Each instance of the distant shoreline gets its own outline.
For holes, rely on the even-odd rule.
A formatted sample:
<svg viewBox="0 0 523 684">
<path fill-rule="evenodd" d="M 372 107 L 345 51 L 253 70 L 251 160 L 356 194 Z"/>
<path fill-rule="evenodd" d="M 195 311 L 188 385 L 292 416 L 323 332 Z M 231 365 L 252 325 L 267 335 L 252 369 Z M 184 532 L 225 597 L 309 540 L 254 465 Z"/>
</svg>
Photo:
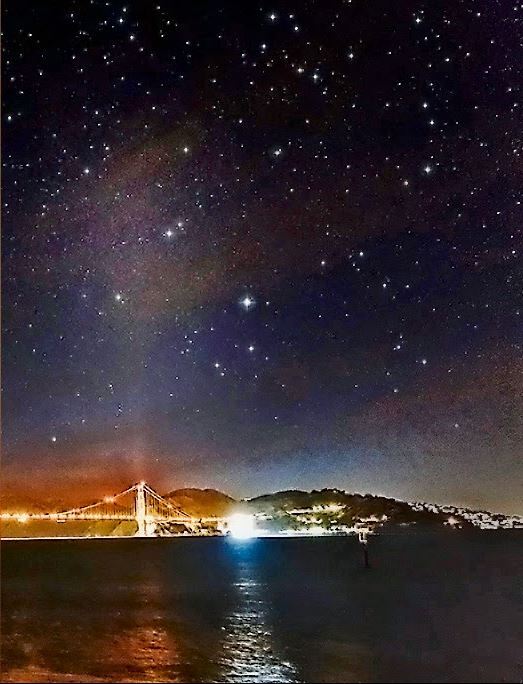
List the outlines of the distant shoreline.
<svg viewBox="0 0 523 684">
<path fill-rule="evenodd" d="M 46 536 L 0 537 L 0 542 L 15 541 L 68 541 L 83 540 L 87 541 L 116 540 L 168 540 L 191 539 L 231 539 L 230 535 L 175 534 L 171 535 L 145 536 L 130 535 L 126 536 L 122 535 L 86 536 Z M 372 533 L 370 537 L 390 536 L 400 534 L 409 536 L 417 533 L 431 531 L 450 534 L 454 535 L 476 533 L 480 534 L 506 532 L 523 532 L 523 528 L 512 528 L 484 529 L 473 527 L 448 529 L 435 526 L 413 527 L 407 528 L 399 526 L 395 532 L 389 527 Z M 309 534 L 290 532 L 284 533 L 260 534 L 246 540 L 234 539 L 234 542 L 254 541 L 258 539 L 321 539 L 344 538 L 357 538 L 357 533 L 345 533 L 337 532 L 318 534 Z"/>
</svg>

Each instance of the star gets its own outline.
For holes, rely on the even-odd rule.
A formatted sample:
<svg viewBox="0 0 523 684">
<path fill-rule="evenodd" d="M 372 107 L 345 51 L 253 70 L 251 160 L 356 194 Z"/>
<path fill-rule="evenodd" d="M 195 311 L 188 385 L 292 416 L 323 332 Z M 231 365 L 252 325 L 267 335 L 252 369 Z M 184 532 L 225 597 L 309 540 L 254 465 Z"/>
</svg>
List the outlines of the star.
<svg viewBox="0 0 523 684">
<path fill-rule="evenodd" d="M 255 300 L 249 295 L 245 295 L 240 301 L 241 306 L 246 310 L 248 310 L 252 308 L 255 304 Z"/>
</svg>

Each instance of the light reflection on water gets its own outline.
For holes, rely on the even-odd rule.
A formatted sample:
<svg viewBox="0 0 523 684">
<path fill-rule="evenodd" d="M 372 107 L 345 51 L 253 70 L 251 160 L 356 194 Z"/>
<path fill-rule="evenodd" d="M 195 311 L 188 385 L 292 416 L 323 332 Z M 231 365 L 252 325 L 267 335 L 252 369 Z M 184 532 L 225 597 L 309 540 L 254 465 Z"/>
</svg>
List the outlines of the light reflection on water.
<svg viewBox="0 0 523 684">
<path fill-rule="evenodd" d="M 231 611 L 226 617 L 223 629 L 225 636 L 223 643 L 223 681 L 234 682 L 298 682 L 293 664 L 282 658 L 272 633 L 271 617 L 271 607 L 267 599 L 268 593 L 267 588 L 260 579 L 252 551 L 256 540 L 245 541 L 231 541 L 238 559 L 237 568 L 237 578 L 234 584 L 237 597 Z"/>
<path fill-rule="evenodd" d="M 104 665 L 109 671 L 118 672 L 120 677 L 126 680 L 166 681 L 173 681 L 168 672 L 180 670 L 180 660 L 176 643 L 163 628 L 145 627 L 134 631 L 129 630 L 113 639 L 109 653 Z M 122 667 L 123 663 L 127 663 L 126 672 Z"/>
</svg>

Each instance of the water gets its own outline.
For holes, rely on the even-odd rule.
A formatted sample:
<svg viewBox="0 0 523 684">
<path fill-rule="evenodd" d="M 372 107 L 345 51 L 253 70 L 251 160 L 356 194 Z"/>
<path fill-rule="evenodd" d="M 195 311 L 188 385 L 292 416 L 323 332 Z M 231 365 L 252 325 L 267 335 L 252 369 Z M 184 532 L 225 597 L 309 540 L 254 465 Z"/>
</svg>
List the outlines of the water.
<svg viewBox="0 0 523 684">
<path fill-rule="evenodd" d="M 361 551 L 355 538 L 269 539 L 241 542 L 218 538 L 9 541 L 2 544 L 2 681 L 343 682 L 454 682 L 521 681 L 523 676 L 523 534 L 519 532 L 461 532 L 409 533 L 372 537 L 370 544 L 371 570 L 364 570 Z"/>
</svg>

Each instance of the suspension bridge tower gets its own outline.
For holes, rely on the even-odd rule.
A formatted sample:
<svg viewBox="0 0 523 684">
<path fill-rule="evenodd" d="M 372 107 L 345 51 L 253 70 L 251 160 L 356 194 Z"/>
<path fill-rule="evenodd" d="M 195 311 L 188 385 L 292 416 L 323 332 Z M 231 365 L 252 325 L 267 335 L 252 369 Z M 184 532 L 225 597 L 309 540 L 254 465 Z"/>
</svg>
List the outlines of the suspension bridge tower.
<svg viewBox="0 0 523 684">
<path fill-rule="evenodd" d="M 135 495 L 136 521 L 138 526 L 137 535 L 142 537 L 149 536 L 150 529 L 148 529 L 146 508 L 145 489 L 145 482 L 141 482 L 136 486 Z"/>
</svg>

